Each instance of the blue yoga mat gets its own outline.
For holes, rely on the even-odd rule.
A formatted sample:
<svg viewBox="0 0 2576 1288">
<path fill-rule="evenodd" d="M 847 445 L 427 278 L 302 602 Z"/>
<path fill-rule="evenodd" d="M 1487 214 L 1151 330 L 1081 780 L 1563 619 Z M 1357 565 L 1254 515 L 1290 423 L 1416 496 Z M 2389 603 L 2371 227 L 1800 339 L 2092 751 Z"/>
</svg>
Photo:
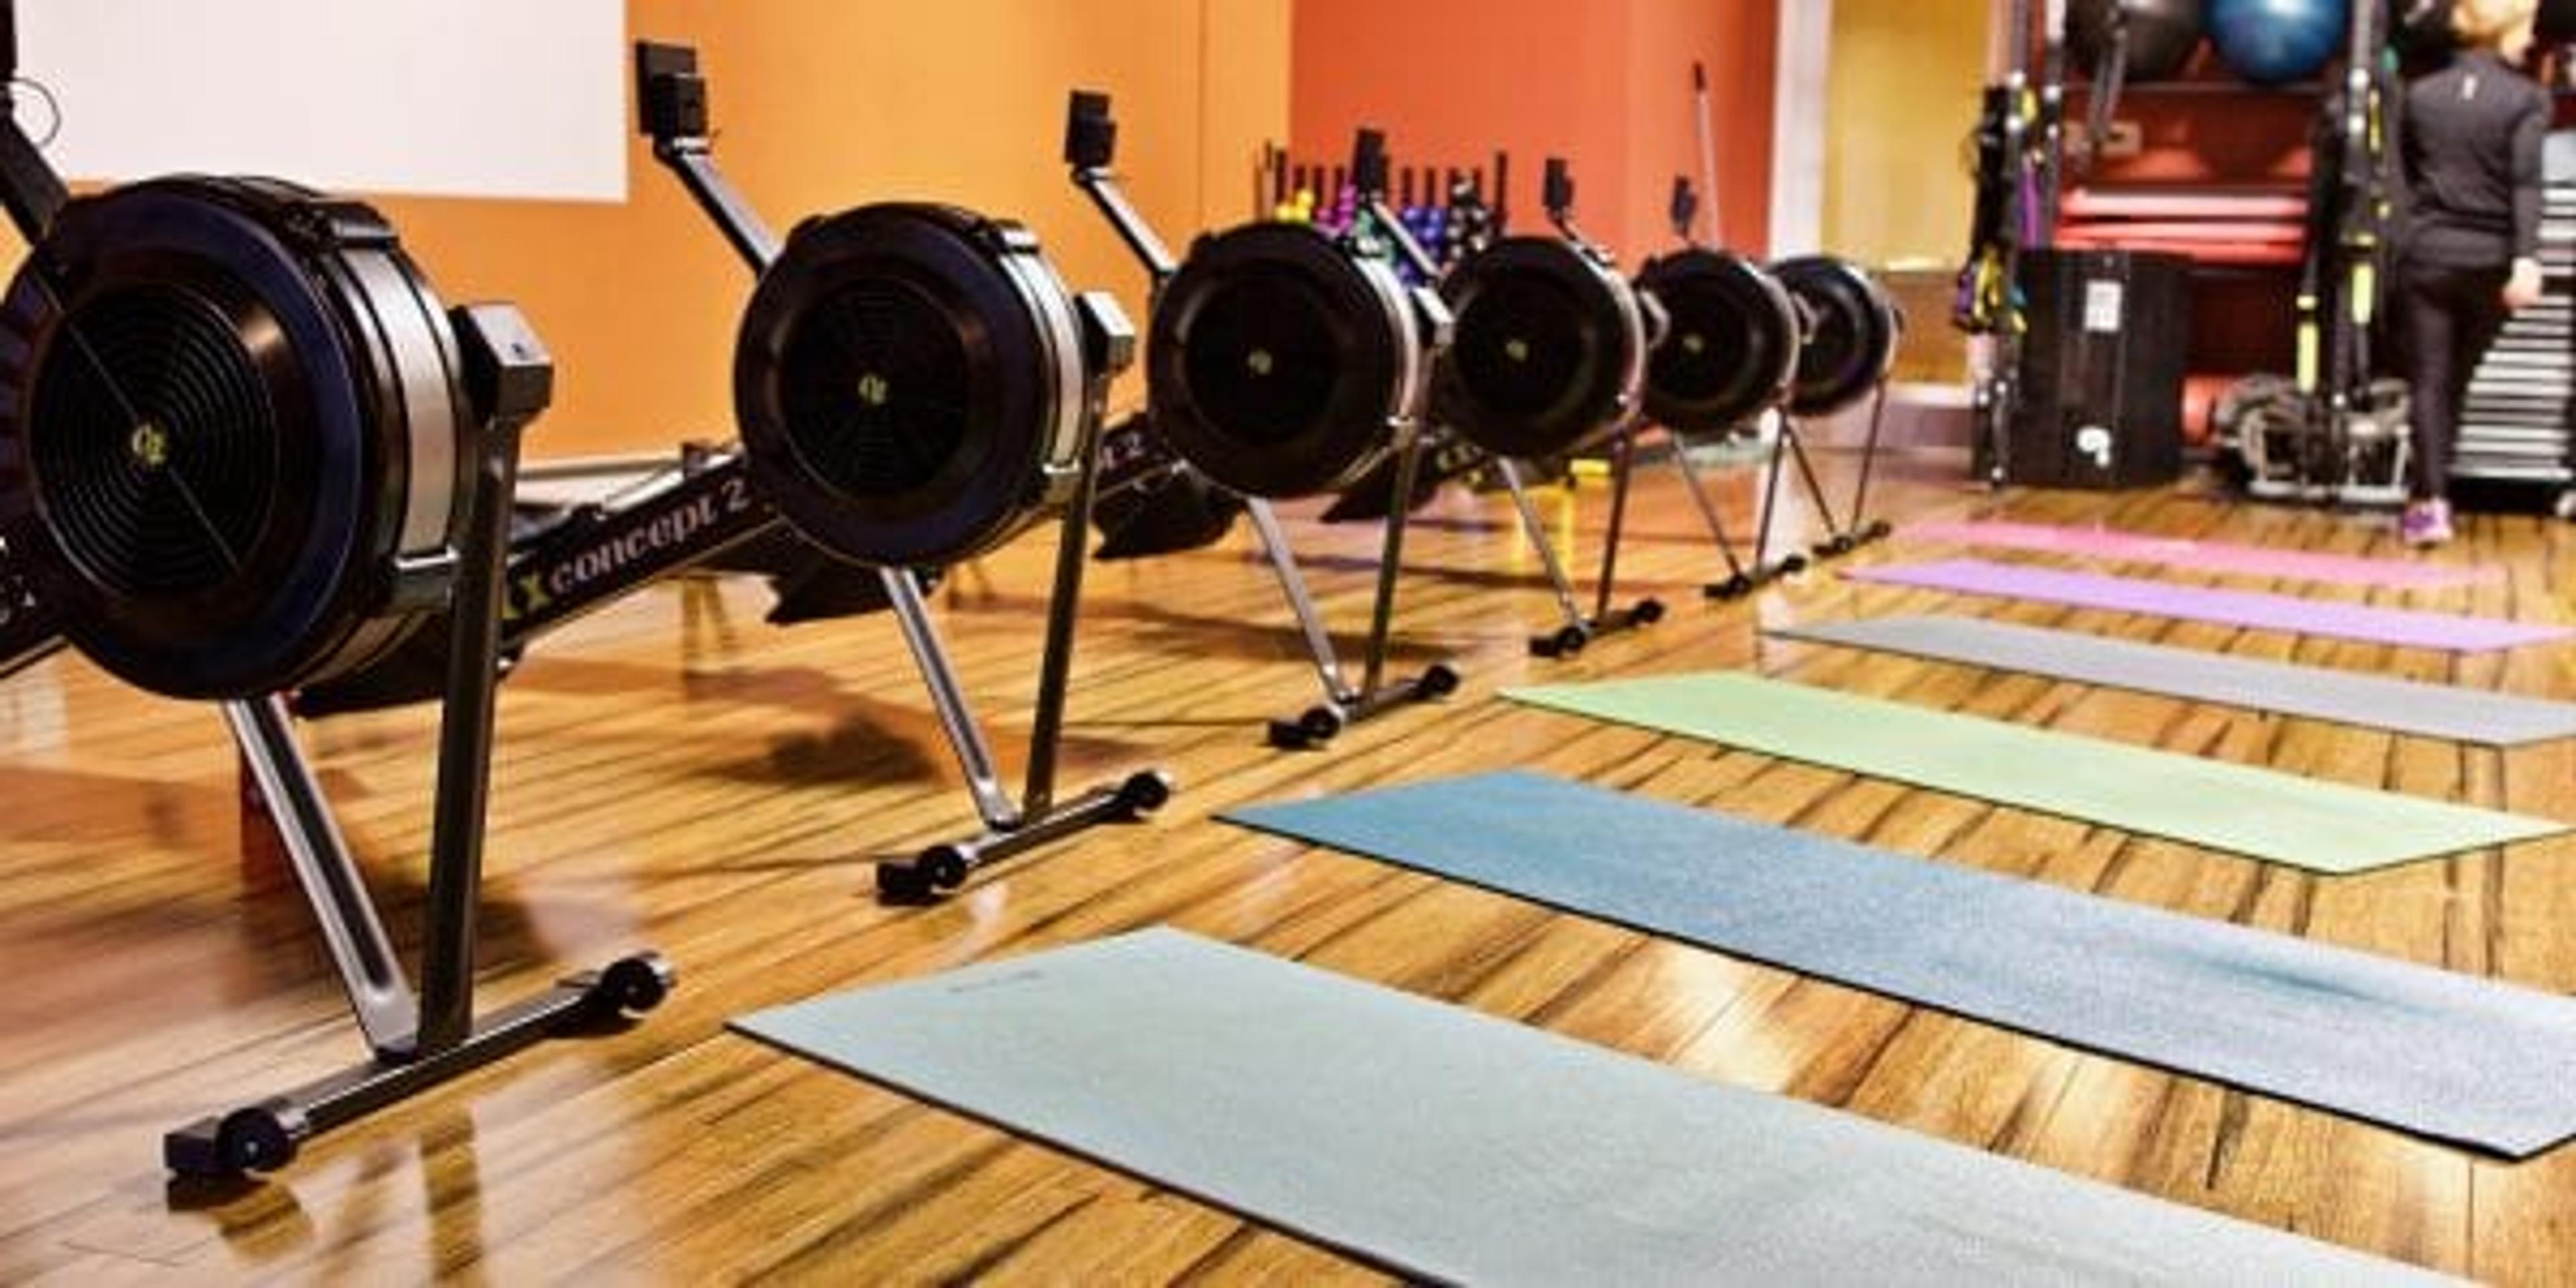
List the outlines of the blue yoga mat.
<svg viewBox="0 0 2576 1288">
<path fill-rule="evenodd" d="M 2235 1283 L 2334 1285 L 2431 1281 L 2408 1268 L 1774 1096 L 1729 1087 L 1501 1020 L 1162 929 L 766 1012 L 737 1022 L 753 1036 L 1325 1244 L 1417 1281 L 1493 1284 L 1840 1283 L 1903 1284 Z"/>
<path fill-rule="evenodd" d="M 1532 774 L 1502 773 L 1227 813 L 1244 826 L 1371 857 L 1989 1023 L 2509 1157 L 2527 1157 L 2576 1135 L 2576 1001 L 2509 985 L 1882 851 Z"/>
</svg>

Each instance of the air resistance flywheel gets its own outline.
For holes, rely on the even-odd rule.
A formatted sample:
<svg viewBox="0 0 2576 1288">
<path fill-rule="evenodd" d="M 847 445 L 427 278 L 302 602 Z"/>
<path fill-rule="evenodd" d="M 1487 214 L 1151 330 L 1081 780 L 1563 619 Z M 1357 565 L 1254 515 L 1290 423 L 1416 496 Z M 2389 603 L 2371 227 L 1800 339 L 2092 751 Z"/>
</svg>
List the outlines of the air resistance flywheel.
<svg viewBox="0 0 2576 1288">
<path fill-rule="evenodd" d="M 1086 369 L 1073 301 L 1033 236 L 1021 227 L 945 206 L 884 203 L 809 222 L 797 229 L 756 290 L 743 322 L 736 354 L 735 400 L 750 471 L 762 494 L 809 539 L 844 559 L 885 567 L 933 567 L 971 558 L 1007 540 L 1065 496 L 1078 476 Z"/>
<path fill-rule="evenodd" d="M 1872 276 L 1850 263 L 1828 256 L 1808 256 L 1779 261 L 1772 270 L 1799 305 L 1807 326 L 1789 406 L 1794 415 L 1828 416 L 1866 398 L 1893 369 L 1903 328 L 1902 313 L 1891 296 Z"/>
<path fill-rule="evenodd" d="M 172 697 L 227 700 L 292 689 L 358 668 L 418 628 L 437 588 L 473 482 L 474 430 L 456 382 L 455 340 L 441 305 L 376 211 L 269 180 L 176 178 L 131 185 L 70 203 L 13 281 L 1 309 L 0 532 L 73 645 L 120 678 Z"/>
<path fill-rule="evenodd" d="M 1690 248 L 1650 260 L 1639 273 L 1638 288 L 1659 302 L 1669 319 L 1665 335 L 1648 362 L 1646 412 L 1660 425 L 1682 434 L 1717 434 L 1735 431 L 1788 395 L 1799 366 L 1803 325 L 1796 305 L 1780 281 L 1757 263 L 1732 254 L 1700 248 Z"/>
<path fill-rule="evenodd" d="M 1499 456 L 1529 459 L 1566 453 L 1620 422 L 1640 395 L 1647 353 L 1646 325 L 1634 290 L 1585 246 L 1556 237 L 1514 237 L 1498 242 L 1450 271 L 1441 288 L 1456 317 L 1453 345 L 1434 382 L 1434 406 L 1441 419 L 1477 446 Z"/>
<path fill-rule="evenodd" d="M 1155 425 L 1178 456 L 1224 487 L 1252 497 L 1291 498 L 1338 490 L 1358 478 L 1391 448 L 1391 427 L 1411 409 L 1426 366 L 1409 307 L 1392 269 L 1372 255 L 1352 253 L 1309 225 L 1256 223 L 1201 239 L 1158 301 L 1148 340 L 1149 397 Z"/>
</svg>

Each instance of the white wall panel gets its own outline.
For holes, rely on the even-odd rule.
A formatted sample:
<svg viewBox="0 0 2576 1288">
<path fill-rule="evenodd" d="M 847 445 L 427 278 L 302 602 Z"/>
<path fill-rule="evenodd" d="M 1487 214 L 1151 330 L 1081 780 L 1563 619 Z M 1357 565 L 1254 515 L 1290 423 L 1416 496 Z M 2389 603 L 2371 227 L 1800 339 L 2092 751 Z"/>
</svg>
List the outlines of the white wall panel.
<svg viewBox="0 0 2576 1288">
<path fill-rule="evenodd" d="M 624 0 L 18 0 L 22 73 L 50 86 L 62 104 L 63 126 L 48 153 L 69 176 L 125 181 L 175 171 L 270 174 L 333 190 L 614 201 L 626 196 Z M 21 103 L 20 118 L 31 131 L 44 128 L 42 104 Z"/>
</svg>

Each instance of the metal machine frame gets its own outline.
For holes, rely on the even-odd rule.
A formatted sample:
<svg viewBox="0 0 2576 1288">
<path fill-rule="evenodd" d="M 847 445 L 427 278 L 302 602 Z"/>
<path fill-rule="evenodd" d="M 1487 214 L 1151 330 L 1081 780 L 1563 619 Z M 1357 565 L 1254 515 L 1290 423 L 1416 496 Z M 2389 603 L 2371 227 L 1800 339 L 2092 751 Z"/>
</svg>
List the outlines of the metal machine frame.
<svg viewBox="0 0 2576 1288">
<path fill-rule="evenodd" d="M 1531 654 L 1553 660 L 1575 656 L 1594 640 L 1656 623 L 1666 615 L 1666 605 L 1650 596 L 1624 608 L 1615 606 L 1617 568 L 1632 488 L 1636 430 L 1643 416 L 1642 383 L 1607 432 L 1612 450 L 1611 473 L 1612 502 L 1591 609 L 1588 614 L 1564 561 L 1556 551 L 1515 459 L 1496 455 L 1491 459 L 1514 505 L 1525 534 L 1538 554 L 1562 620 L 1558 629 L 1530 637 Z M 1549 222 L 1577 253 L 1593 260 L 1605 272 L 1610 272 L 1610 255 L 1582 233 L 1573 220 L 1574 184 L 1564 158 L 1546 159 L 1541 200 Z M 1434 281 L 1439 275 L 1431 259 L 1398 222 L 1389 234 L 1415 271 Z M 1661 326 L 1649 318 L 1637 361 L 1660 335 Z M 1640 309 L 1659 316 L 1659 308 L 1641 298 Z"/>
<path fill-rule="evenodd" d="M 164 1164 L 183 1177 L 227 1178 L 284 1167 L 309 1138 L 538 1043 L 653 1009 L 675 981 L 669 964 L 647 951 L 565 979 L 545 992 L 479 1016 L 475 1008 L 476 928 L 488 802 L 502 562 L 521 433 L 551 400 L 552 362 L 522 317 L 505 304 L 450 310 L 469 415 L 481 428 L 469 511 L 437 581 L 450 609 L 420 988 L 416 993 L 308 759 L 295 739 L 283 700 L 274 696 L 222 703 L 231 736 L 273 810 L 292 871 L 316 921 L 372 1056 L 349 1070 L 172 1131 L 164 1139 Z M 69 199 L 65 187 L 10 114 L 17 56 L 14 0 L 0 0 L 0 203 L 31 246 L 39 246 Z M 0 591 L 8 597 L 3 675 L 61 646 L 41 610 L 0 566 Z"/>
<path fill-rule="evenodd" d="M 1163 806 L 1174 787 L 1162 770 L 1139 770 L 1117 783 L 1058 800 L 1056 778 L 1092 508 L 1099 482 L 1101 431 L 1110 379 L 1134 360 L 1134 332 L 1109 296 L 1093 292 L 1076 298 L 1089 379 L 1083 398 L 1078 480 L 1057 521 L 1060 529 L 1029 756 L 1022 789 L 1015 800 L 942 641 L 914 571 L 897 567 L 876 570 L 983 825 L 976 835 L 931 846 L 908 860 L 883 860 L 876 868 L 878 891 L 889 900 L 919 901 L 963 885 L 975 871 L 1101 824 L 1134 821 Z M 704 80 L 692 47 L 641 42 L 636 47 L 640 112 L 656 158 L 674 174 L 756 276 L 767 272 L 781 254 L 780 241 L 712 161 Z"/>
<path fill-rule="evenodd" d="M 1388 515 L 1360 681 L 1352 684 L 1274 507 L 1266 498 L 1245 497 L 1248 516 L 1313 662 L 1324 700 L 1296 717 L 1270 721 L 1268 740 L 1282 749 L 1310 748 L 1330 741 L 1348 727 L 1402 707 L 1447 696 L 1459 686 L 1458 672 L 1444 663 L 1434 663 L 1417 676 L 1390 682 L 1386 676 L 1404 540 L 1423 447 L 1414 409 L 1389 428 L 1398 440 L 1392 509 Z M 1157 300 L 1181 264 L 1128 198 L 1111 167 L 1115 156 L 1115 128 L 1107 95 L 1077 91 L 1070 97 L 1065 153 L 1073 184 L 1088 196 L 1148 273 L 1151 296 Z M 1446 342 L 1446 314 L 1440 311 L 1421 319 L 1442 345 Z M 1373 165 L 1381 188 L 1385 166 L 1381 136 Z M 1437 308 L 1437 299 L 1425 303 L 1416 292 L 1417 308 Z M 1371 198 L 1382 209 L 1382 193 Z M 1175 460 L 1171 468 L 1189 468 Z"/>
</svg>

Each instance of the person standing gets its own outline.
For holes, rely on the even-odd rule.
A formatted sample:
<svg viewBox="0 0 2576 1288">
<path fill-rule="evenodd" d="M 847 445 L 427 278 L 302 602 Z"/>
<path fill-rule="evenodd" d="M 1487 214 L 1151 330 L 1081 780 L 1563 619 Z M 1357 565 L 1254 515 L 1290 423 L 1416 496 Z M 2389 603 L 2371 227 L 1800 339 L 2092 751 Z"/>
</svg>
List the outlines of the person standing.
<svg viewBox="0 0 2576 1288">
<path fill-rule="evenodd" d="M 2398 268 L 2398 311 L 2411 396 L 2415 474 L 2400 532 L 2409 546 L 2439 545 L 2454 536 L 2447 486 L 2450 460 L 2470 376 L 2510 314 L 2540 301 L 2543 287 L 2539 242 L 2543 198 L 2541 157 L 2552 109 L 2546 93 L 2519 68 L 2531 54 L 2539 0 L 2455 0 L 2451 24 L 2463 51 L 2445 69 L 2414 81 L 2406 93 L 2401 143 L 2409 206 Z"/>
</svg>

